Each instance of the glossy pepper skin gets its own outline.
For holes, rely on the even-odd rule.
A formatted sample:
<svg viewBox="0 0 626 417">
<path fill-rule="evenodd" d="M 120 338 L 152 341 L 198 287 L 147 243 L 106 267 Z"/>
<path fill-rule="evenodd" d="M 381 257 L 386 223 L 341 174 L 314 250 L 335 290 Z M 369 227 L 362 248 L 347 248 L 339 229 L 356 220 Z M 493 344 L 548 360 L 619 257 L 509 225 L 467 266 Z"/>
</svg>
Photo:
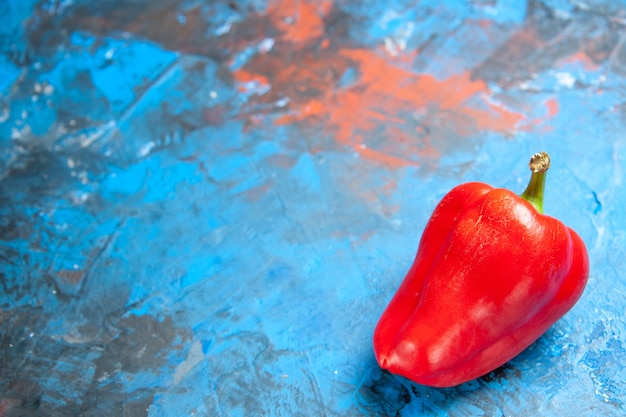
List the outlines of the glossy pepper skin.
<svg viewBox="0 0 626 417">
<path fill-rule="evenodd" d="M 523 198 L 506 189 L 498 189 L 482 183 L 465 183 L 451 190 L 436 207 L 423 233 L 415 260 L 407 275 L 378 322 L 373 339 L 376 358 L 382 368 L 421 384 L 438 387 L 454 386 L 486 374 L 512 359 L 536 340 L 574 305 L 584 291 L 589 271 L 588 255 L 583 241 L 574 231 L 556 219 L 542 214 L 543 183 L 539 184 L 541 190 L 538 206 L 530 181 Z"/>
</svg>

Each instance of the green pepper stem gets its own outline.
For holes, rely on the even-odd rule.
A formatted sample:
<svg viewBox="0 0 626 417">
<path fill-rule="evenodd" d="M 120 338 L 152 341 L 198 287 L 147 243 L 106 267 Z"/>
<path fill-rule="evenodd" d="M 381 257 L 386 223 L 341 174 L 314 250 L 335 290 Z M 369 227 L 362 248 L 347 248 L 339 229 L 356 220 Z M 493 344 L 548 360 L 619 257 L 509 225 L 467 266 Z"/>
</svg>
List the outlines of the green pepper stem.
<svg viewBox="0 0 626 417">
<path fill-rule="evenodd" d="M 524 192 L 519 196 L 531 203 L 539 213 L 543 214 L 543 204 L 546 175 L 550 165 L 550 160 L 549 155 L 545 152 L 542 152 L 533 154 L 528 165 L 532 173 L 529 183 Z"/>
</svg>

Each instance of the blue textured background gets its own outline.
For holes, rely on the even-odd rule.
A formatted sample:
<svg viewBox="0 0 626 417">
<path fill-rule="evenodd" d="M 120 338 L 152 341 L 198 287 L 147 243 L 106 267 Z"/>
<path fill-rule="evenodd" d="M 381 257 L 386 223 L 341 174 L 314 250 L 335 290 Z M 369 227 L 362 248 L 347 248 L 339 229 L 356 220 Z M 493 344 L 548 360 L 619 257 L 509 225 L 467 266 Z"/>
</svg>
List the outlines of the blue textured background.
<svg viewBox="0 0 626 417">
<path fill-rule="evenodd" d="M 626 412 L 625 306 L 626 191 L 624 182 L 626 150 L 626 2 L 594 0 L 416 1 L 273 0 L 225 1 L 171 0 L 156 1 L 2 0 L 0 8 L 0 416 L 183 416 L 361 416 L 619 416 Z M 578 231 L 588 245 L 591 264 L 589 284 L 580 302 L 541 339 L 505 366 L 483 378 L 449 389 L 430 389 L 380 371 L 372 354 L 371 337 L 376 321 L 411 264 L 422 229 L 436 203 L 453 185 L 477 180 L 521 192 L 528 178 L 528 156 L 542 149 L 552 154 L 545 211 Z"/>
</svg>

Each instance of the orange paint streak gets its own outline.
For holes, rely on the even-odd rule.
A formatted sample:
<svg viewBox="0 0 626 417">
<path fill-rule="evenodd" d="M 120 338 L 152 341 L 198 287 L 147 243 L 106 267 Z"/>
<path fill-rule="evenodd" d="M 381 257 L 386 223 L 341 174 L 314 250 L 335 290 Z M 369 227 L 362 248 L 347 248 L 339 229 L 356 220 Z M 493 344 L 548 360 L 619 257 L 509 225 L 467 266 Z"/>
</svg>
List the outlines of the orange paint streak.
<svg viewBox="0 0 626 417">
<path fill-rule="evenodd" d="M 468 73 L 453 76 L 446 80 L 441 81 L 429 74 L 416 74 L 401 68 L 391 66 L 385 59 L 367 50 L 347 50 L 342 53 L 354 60 L 359 64 L 361 75 L 361 84 L 367 86 L 367 96 L 374 96 L 389 97 L 392 101 L 409 103 L 414 107 L 423 107 L 430 104 L 436 104 L 439 108 L 448 109 L 455 107 L 475 94 L 486 90 L 486 85 L 481 81 L 470 81 Z"/>
<path fill-rule="evenodd" d="M 244 84 L 255 83 L 259 84 L 262 86 L 269 86 L 270 84 L 268 78 L 262 75 L 258 74 L 254 74 L 241 69 L 233 72 L 233 76 L 234 80 L 238 83 L 238 90 L 241 92 L 245 92 L 250 89 Z"/>
<path fill-rule="evenodd" d="M 235 81 L 242 83 L 253 82 L 257 82 L 268 85 L 269 83 L 268 78 L 264 76 L 259 74 L 255 74 L 248 72 L 244 70 L 238 70 L 232 73 Z"/>
<path fill-rule="evenodd" d="M 354 84 L 339 90 L 331 83 L 320 81 L 320 74 L 328 73 L 309 67 L 302 68 L 301 63 L 297 63 L 280 71 L 273 80 L 273 86 L 313 85 L 318 96 L 303 102 L 294 101 L 290 102 L 290 113 L 279 118 L 274 122 L 281 124 L 299 122 L 322 123 L 332 129 L 336 141 L 353 149 L 362 157 L 389 166 L 401 167 L 415 164 L 420 155 L 437 155 L 437 151 L 428 143 L 442 139 L 436 135 L 454 134 L 460 136 L 468 136 L 485 130 L 508 134 L 520 128 L 525 119 L 524 114 L 512 110 L 499 103 L 488 100 L 492 93 L 484 81 L 472 79 L 468 72 L 454 75 L 446 79 L 439 79 L 429 74 L 418 74 L 397 66 L 375 51 L 362 49 L 342 49 L 333 61 L 325 62 L 326 67 L 335 64 L 341 69 L 352 67 L 357 68 L 358 76 Z M 407 124 L 414 117 L 424 120 L 426 127 L 433 127 L 434 132 L 425 131 L 423 126 L 417 126 L 413 137 L 406 132 Z"/>
<path fill-rule="evenodd" d="M 572 55 L 561 60 L 562 64 L 576 63 L 580 63 L 585 71 L 598 71 L 599 67 L 584 51 L 580 51 Z"/>
<path fill-rule="evenodd" d="M 368 116 L 368 107 L 382 105 L 387 115 L 400 111 L 410 112 L 416 110 L 428 108 L 433 109 L 435 113 L 450 110 L 460 115 L 466 115 L 476 119 L 479 128 L 499 131 L 512 130 L 523 116 L 512 112 L 507 109 L 490 105 L 491 112 L 469 107 L 466 101 L 480 93 L 489 93 L 488 86 L 481 80 L 472 80 L 468 71 L 440 81 L 430 74 L 417 74 L 392 66 L 381 57 L 366 50 L 349 50 L 342 53 L 358 61 L 361 77 L 361 83 L 367 87 L 364 92 L 355 89 L 341 93 L 344 99 L 340 108 L 333 112 L 331 119 L 338 123 L 355 118 L 369 125 L 363 118 Z M 344 126 L 343 132 L 351 130 Z M 345 137 L 339 140 L 346 143 Z M 348 113 L 354 115 L 348 119 Z"/>
<path fill-rule="evenodd" d="M 288 114 L 280 117 L 276 119 L 274 123 L 277 125 L 284 125 L 292 123 L 296 121 L 301 120 L 320 115 L 324 115 L 326 111 L 326 108 L 323 102 L 316 100 L 312 100 L 299 106 L 299 111 L 297 117 L 293 115 Z"/>
<path fill-rule="evenodd" d="M 323 18 L 328 15 L 332 7 L 332 1 L 282 0 L 272 3 L 268 9 L 268 13 L 272 22 L 279 30 L 282 34 L 283 39 L 295 44 L 304 44 L 324 35 L 324 25 Z"/>
<path fill-rule="evenodd" d="M 556 116 L 559 112 L 560 111 L 560 107 L 559 103 L 555 97 L 548 99 L 545 103 L 547 110 L 547 118 L 550 119 Z"/>
<path fill-rule="evenodd" d="M 525 120 L 525 116 L 522 114 L 511 110 L 502 104 L 491 101 L 485 102 L 491 111 L 487 112 L 474 109 L 468 109 L 467 113 L 474 117 L 477 129 L 482 130 L 489 130 L 504 133 L 511 132 L 520 126 Z"/>
<path fill-rule="evenodd" d="M 398 114 L 425 113 L 432 119 L 450 119 L 460 134 L 471 134 L 479 130 L 489 130 L 505 133 L 515 130 L 524 119 L 524 115 L 485 100 L 487 108 L 474 108 L 468 100 L 482 94 L 488 96 L 490 92 L 486 84 L 481 80 L 472 80 L 470 74 L 466 72 L 441 80 L 429 74 L 416 74 L 405 69 L 394 66 L 383 57 L 370 50 L 348 49 L 340 52 L 341 56 L 346 57 L 358 67 L 359 77 L 357 84 L 336 92 L 329 88 L 325 93 L 327 99 L 318 101 L 314 114 L 320 116 L 325 114 L 335 133 L 335 138 L 339 143 L 355 146 L 356 151 L 364 157 L 389 165 L 405 166 L 412 163 L 410 159 L 403 158 L 372 149 L 359 147 L 364 133 L 382 127 L 386 133 L 384 140 L 397 141 L 397 129 L 406 123 L 406 118 Z M 313 113 L 305 107 L 294 107 L 292 113 L 287 117 L 281 119 L 280 123 L 307 120 Z M 421 153 L 416 146 L 406 146 L 416 155 Z"/>
<path fill-rule="evenodd" d="M 302 108 L 302 114 L 306 116 L 313 116 L 323 114 L 325 110 L 325 106 L 323 102 L 316 100 L 311 100 L 311 101 L 305 104 Z"/>
<path fill-rule="evenodd" d="M 395 168 L 412 165 L 417 165 L 416 163 L 410 160 L 405 159 L 393 156 L 367 147 L 363 147 L 359 145 L 354 146 L 354 148 L 357 153 L 361 156 L 365 158 L 388 166 L 392 168 Z"/>
</svg>

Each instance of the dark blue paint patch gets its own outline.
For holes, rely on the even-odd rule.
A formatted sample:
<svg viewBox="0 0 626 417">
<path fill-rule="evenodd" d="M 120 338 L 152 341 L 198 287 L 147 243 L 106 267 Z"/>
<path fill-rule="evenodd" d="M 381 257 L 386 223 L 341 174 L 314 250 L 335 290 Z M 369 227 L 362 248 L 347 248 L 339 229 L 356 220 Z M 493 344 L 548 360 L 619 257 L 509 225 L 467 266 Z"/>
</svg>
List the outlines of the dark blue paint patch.
<svg viewBox="0 0 626 417">
<path fill-rule="evenodd" d="M 598 197 L 596 192 L 592 191 L 591 194 L 592 200 L 592 210 L 594 214 L 598 214 L 602 209 L 602 205 Z"/>
</svg>

